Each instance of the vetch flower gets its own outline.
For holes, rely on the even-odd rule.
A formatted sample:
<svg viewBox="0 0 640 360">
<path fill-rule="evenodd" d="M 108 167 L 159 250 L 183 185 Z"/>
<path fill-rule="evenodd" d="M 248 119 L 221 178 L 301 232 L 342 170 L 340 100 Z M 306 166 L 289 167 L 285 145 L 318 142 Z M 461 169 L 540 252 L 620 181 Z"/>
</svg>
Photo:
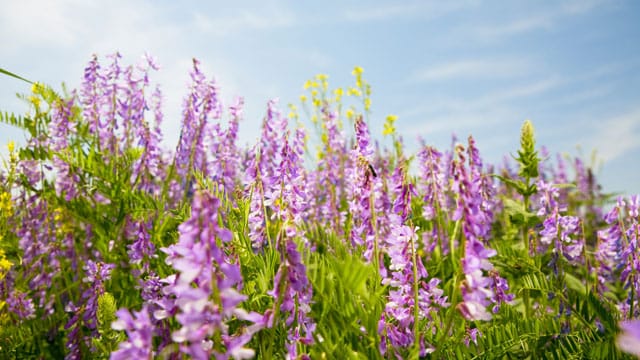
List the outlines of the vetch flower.
<svg viewBox="0 0 640 360">
<path fill-rule="evenodd" d="M 628 321 L 624 321 L 620 323 L 620 328 L 622 331 L 618 336 L 616 340 L 616 344 L 620 350 L 626 353 L 632 354 L 636 356 L 640 359 L 640 320 L 632 320 Z"/>
<path fill-rule="evenodd" d="M 153 338 L 154 326 L 150 317 L 146 306 L 139 311 L 133 312 L 133 316 L 127 309 L 121 309 L 116 312 L 118 319 L 112 323 L 113 330 L 126 331 L 127 336 L 127 340 L 123 341 L 118 345 L 118 349 L 109 356 L 111 360 L 148 359 L 152 359 L 156 353 L 153 350 Z"/>
<path fill-rule="evenodd" d="M 180 237 L 178 243 L 160 250 L 168 254 L 166 262 L 179 272 L 177 276 L 166 279 L 165 293 L 175 298 L 176 313 L 175 318 L 181 327 L 172 333 L 172 340 L 181 344 L 179 351 L 196 359 L 208 359 L 212 356 L 229 358 L 232 354 L 245 354 L 253 350 L 243 348 L 253 333 L 259 330 L 263 325 L 255 322 L 261 317 L 254 313 L 249 314 L 238 306 L 247 297 L 238 292 L 242 285 L 242 278 L 239 266 L 232 257 L 226 253 L 224 247 L 232 240 L 232 233 L 218 225 L 220 201 L 209 192 L 203 191 L 195 194 L 193 199 L 190 218 L 179 226 Z M 233 318 L 253 322 L 255 326 L 246 327 L 243 332 L 232 335 L 226 322 Z M 214 340 L 222 337 L 227 340 L 219 343 Z"/>
<path fill-rule="evenodd" d="M 459 145 L 455 147 L 457 157 L 452 163 L 453 191 L 457 196 L 456 200 L 457 206 L 452 217 L 453 220 L 461 220 L 464 239 L 464 256 L 462 260 L 462 267 L 465 278 L 461 285 L 463 302 L 458 304 L 457 308 L 467 320 L 489 320 L 493 317 L 486 307 L 493 303 L 497 305 L 510 298 L 502 296 L 497 296 L 495 289 L 500 289 L 502 293 L 507 288 L 506 281 L 500 281 L 495 278 L 485 277 L 486 273 L 494 269 L 489 259 L 498 253 L 483 243 L 491 231 L 492 213 L 484 201 L 483 192 L 479 190 L 480 184 L 479 155 L 472 153 L 472 157 L 479 157 L 471 161 L 471 174 L 465 166 L 464 146 Z"/>
</svg>

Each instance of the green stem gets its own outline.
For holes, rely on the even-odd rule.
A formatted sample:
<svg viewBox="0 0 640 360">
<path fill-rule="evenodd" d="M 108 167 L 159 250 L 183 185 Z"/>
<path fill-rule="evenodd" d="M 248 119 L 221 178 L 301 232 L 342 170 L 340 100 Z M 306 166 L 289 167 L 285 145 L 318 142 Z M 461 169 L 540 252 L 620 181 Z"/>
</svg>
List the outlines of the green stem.
<svg viewBox="0 0 640 360">
<path fill-rule="evenodd" d="M 524 288 L 523 295 L 523 300 L 525 308 L 525 318 L 528 319 L 532 317 L 532 311 L 529 290 Z M 522 228 L 522 238 L 524 246 L 526 252 L 526 256 L 531 256 L 530 242 L 528 236 L 528 225 L 526 221 Z M 527 214 L 529 211 L 529 195 L 525 194 L 523 197 L 523 202 L 524 210 Z M 528 175 L 526 178 L 526 189 L 528 190 L 530 186 L 530 179 Z"/>
<path fill-rule="evenodd" d="M 461 268 L 458 261 L 456 261 L 455 250 L 455 241 L 458 235 L 459 230 L 460 228 L 461 220 L 457 220 L 455 224 L 453 232 L 449 240 L 449 254 L 454 270 L 454 271 L 457 275 L 459 269 Z M 465 249 L 464 248 L 464 239 L 462 245 L 461 243 L 461 248 Z"/>
</svg>

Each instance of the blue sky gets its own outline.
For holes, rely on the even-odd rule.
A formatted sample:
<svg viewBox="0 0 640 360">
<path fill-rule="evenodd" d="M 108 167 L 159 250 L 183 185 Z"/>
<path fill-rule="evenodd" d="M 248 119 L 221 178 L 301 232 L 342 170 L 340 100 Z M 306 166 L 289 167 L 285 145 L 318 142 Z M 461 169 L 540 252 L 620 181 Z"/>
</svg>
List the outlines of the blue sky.
<svg viewBox="0 0 640 360">
<path fill-rule="evenodd" d="M 582 153 L 588 161 L 595 149 L 600 163 L 597 173 L 606 190 L 640 194 L 640 1 L 366 1 L 324 1 L 320 2 L 268 1 L 218 2 L 131 1 L 87 2 L 78 0 L 18 1 L 1 0 L 0 23 L 0 67 L 57 87 L 64 81 L 71 88 L 79 86 L 84 67 L 93 52 L 101 56 L 120 51 L 128 62 L 136 62 L 146 50 L 157 58 L 162 70 L 154 75 L 165 96 L 165 133 L 169 143 L 176 142 L 180 110 L 192 57 L 199 58 L 206 73 L 216 78 L 226 100 L 238 95 L 245 97 L 245 119 L 241 125 L 242 142 L 254 142 L 269 98 L 280 98 L 281 107 L 298 100 L 304 81 L 318 73 L 328 74 L 332 86 L 352 85 L 351 71 L 356 64 L 364 68 L 366 80 L 373 86 L 371 130 L 380 135 L 386 114 L 398 114 L 397 127 L 411 150 L 415 151 L 417 135 L 444 150 L 454 132 L 462 139 L 473 134 L 486 161 L 497 162 L 517 149 L 519 128 L 525 119 L 531 119 L 536 127 L 538 143 L 546 146 L 551 152 Z M 27 85 L 0 75 L 0 109 L 22 113 L 26 106 L 15 98 L 15 93 L 28 91 Z M 0 126 L 0 143 L 23 137 L 6 126 Z"/>
</svg>

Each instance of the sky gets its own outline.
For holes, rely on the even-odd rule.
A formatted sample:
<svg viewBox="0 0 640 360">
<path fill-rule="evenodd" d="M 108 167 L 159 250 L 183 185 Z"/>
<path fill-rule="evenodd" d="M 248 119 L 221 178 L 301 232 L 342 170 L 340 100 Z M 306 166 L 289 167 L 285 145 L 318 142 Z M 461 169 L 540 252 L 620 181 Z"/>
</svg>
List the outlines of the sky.
<svg viewBox="0 0 640 360">
<path fill-rule="evenodd" d="M 154 56 L 162 69 L 151 78 L 160 85 L 164 95 L 164 128 L 167 144 L 175 145 L 180 124 L 180 107 L 187 88 L 192 58 L 198 58 L 206 75 L 215 78 L 228 105 L 236 95 L 245 100 L 245 117 L 240 126 L 241 143 L 255 143 L 268 100 L 278 98 L 284 112 L 288 103 L 297 103 L 305 81 L 318 73 L 329 75 L 330 86 L 352 86 L 352 68 L 360 66 L 372 88 L 371 132 L 382 139 L 382 125 L 387 114 L 398 115 L 396 126 L 411 153 L 418 150 L 417 136 L 442 150 L 449 148 L 453 132 L 462 140 L 472 134 L 486 162 L 499 163 L 519 148 L 519 129 L 526 118 L 534 123 L 538 145 L 544 145 L 550 152 L 582 156 L 589 165 L 595 152 L 595 171 L 605 191 L 630 195 L 640 193 L 640 1 L 581 0 L 577 1 L 290 1 L 164 1 L 0 0 L 0 67 L 59 89 L 63 81 L 69 89 L 79 87 L 85 65 L 95 53 L 106 63 L 106 55 L 119 51 L 128 63 L 137 63 L 146 52 Z M 23 114 L 28 108 L 14 94 L 29 92 L 28 84 L 0 75 L 0 110 Z M 20 132 L 0 124 L 0 144 L 25 138 Z"/>
</svg>

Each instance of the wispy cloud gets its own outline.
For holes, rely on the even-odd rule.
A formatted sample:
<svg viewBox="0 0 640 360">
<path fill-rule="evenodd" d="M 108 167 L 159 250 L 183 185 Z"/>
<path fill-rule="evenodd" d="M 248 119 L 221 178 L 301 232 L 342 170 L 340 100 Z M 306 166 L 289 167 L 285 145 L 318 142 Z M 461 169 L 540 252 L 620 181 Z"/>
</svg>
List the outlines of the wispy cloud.
<svg viewBox="0 0 640 360">
<path fill-rule="evenodd" d="M 640 137 L 640 108 L 636 108 L 620 115 L 599 120 L 592 132 L 592 135 L 584 141 L 585 145 L 593 149 L 597 149 L 598 156 L 604 161 L 608 162 L 626 154 L 630 151 L 640 148 L 640 143 L 638 140 Z"/>
<path fill-rule="evenodd" d="M 237 32 L 249 30 L 265 30 L 288 27 L 294 25 L 295 21 L 295 17 L 293 13 L 286 9 L 265 9 L 264 11 L 248 10 L 243 10 L 233 14 L 221 17 L 211 17 L 201 13 L 194 13 L 194 22 L 197 29 L 216 36 L 223 36 Z"/>
<path fill-rule="evenodd" d="M 447 80 L 462 78 L 468 79 L 483 78 L 503 78 L 516 76 L 527 72 L 531 69 L 531 65 L 529 61 L 522 59 L 472 59 L 470 60 L 463 60 L 453 61 L 428 67 L 414 72 L 411 81 L 426 81 L 424 82 Z"/>
<path fill-rule="evenodd" d="M 81 5 L 76 1 L 49 1 L 25 0 L 8 2 L 3 4 L 3 10 L 0 14 L 0 34 L 4 34 L 8 37 L 13 35 L 13 39 L 5 38 L 3 44 L 4 51 L 22 48 L 25 44 L 38 44 L 56 46 L 65 46 L 72 45 L 78 38 L 80 28 L 76 22 L 68 21 L 69 12 Z"/>
<path fill-rule="evenodd" d="M 563 79 L 557 76 L 550 76 L 545 78 L 507 87 L 487 93 L 483 95 L 460 98 L 461 97 L 448 97 L 432 99 L 426 104 L 407 109 L 400 114 L 403 116 L 429 116 L 442 114 L 453 115 L 457 113 L 474 113 L 485 112 L 489 109 L 494 109 L 507 106 L 510 102 L 529 97 L 541 95 L 558 87 L 564 83 Z"/>
<path fill-rule="evenodd" d="M 537 30 L 549 30 L 556 26 L 560 21 L 568 17 L 575 16 L 587 13 L 593 10 L 602 4 L 603 0 L 577 0 L 564 3 L 542 11 L 513 19 L 505 23 L 492 23 L 474 27 L 469 33 L 476 38 L 485 42 L 491 42 L 496 41 L 516 35 Z"/>
<path fill-rule="evenodd" d="M 355 9 L 349 9 L 344 12 L 343 17 L 346 21 L 357 22 L 380 21 L 393 19 L 410 18 L 430 19 L 440 17 L 461 9 L 468 8 L 477 5 L 478 1 L 471 0 L 467 1 L 420 1 L 409 3 L 395 4 L 373 5 L 369 4 L 368 6 Z"/>
</svg>

